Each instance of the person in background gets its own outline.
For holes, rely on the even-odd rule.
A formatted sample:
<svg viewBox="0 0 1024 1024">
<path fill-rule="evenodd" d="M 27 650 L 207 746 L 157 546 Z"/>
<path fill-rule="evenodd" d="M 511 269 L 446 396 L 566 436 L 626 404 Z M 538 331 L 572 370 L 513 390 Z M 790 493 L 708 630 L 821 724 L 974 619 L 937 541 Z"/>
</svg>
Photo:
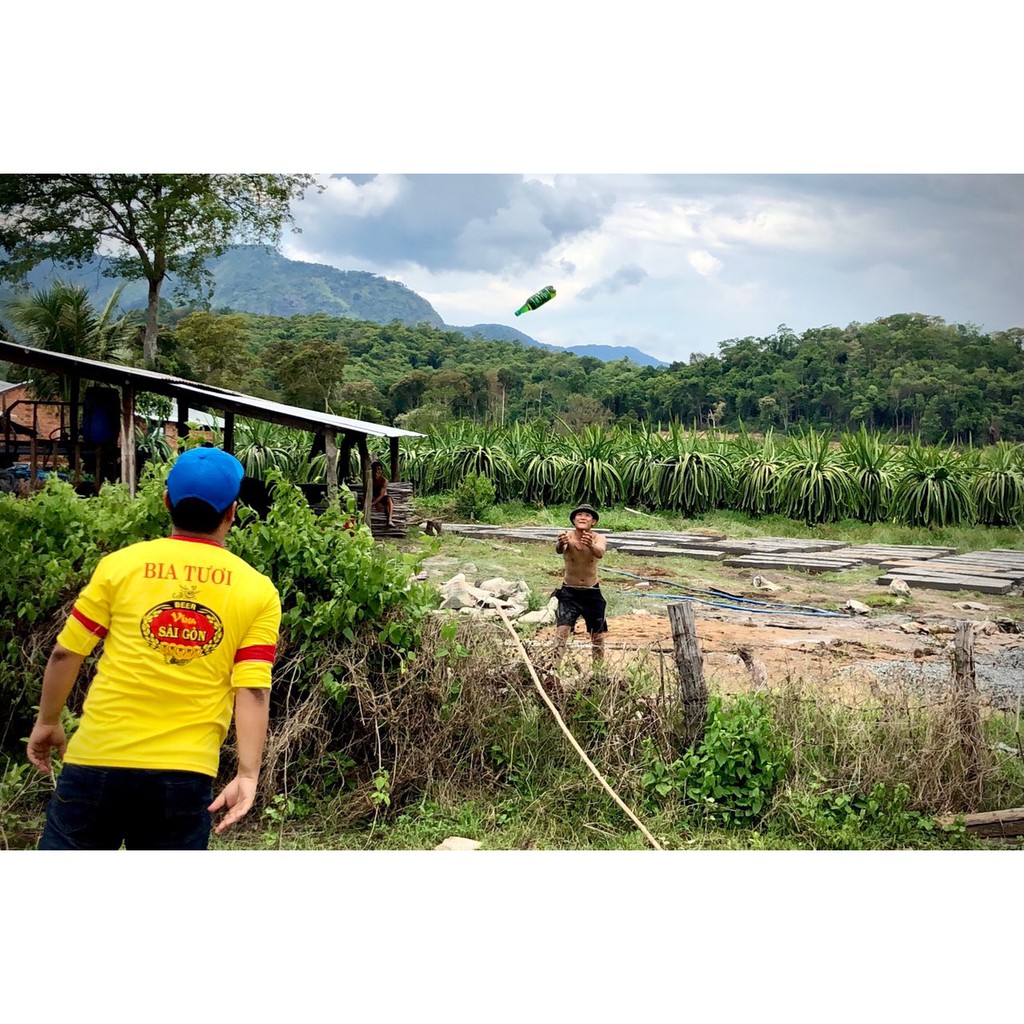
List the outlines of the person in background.
<svg viewBox="0 0 1024 1024">
<path fill-rule="evenodd" d="M 371 462 L 372 480 L 372 509 L 386 513 L 387 527 L 391 528 L 395 525 L 393 521 L 394 503 L 388 492 L 387 483 L 382 462 L 378 461 Z"/>
<path fill-rule="evenodd" d="M 217 448 L 201 447 L 179 454 L 168 475 L 164 500 L 173 523 L 168 537 L 131 545 L 102 558 L 66 620 L 44 672 L 38 716 L 28 741 L 28 758 L 40 772 L 51 773 L 53 751 L 65 761 L 48 809 L 39 849 L 207 849 L 214 813 L 225 812 L 214 830 L 219 834 L 242 818 L 254 802 L 267 730 L 271 677 L 281 617 L 280 597 L 274 583 L 223 546 L 233 522 L 244 469 L 235 457 Z M 60 715 L 85 659 L 102 640 L 103 646 L 76 731 L 67 742 Z M 211 802 L 222 744 L 234 717 L 238 767 L 234 777 Z"/>
</svg>

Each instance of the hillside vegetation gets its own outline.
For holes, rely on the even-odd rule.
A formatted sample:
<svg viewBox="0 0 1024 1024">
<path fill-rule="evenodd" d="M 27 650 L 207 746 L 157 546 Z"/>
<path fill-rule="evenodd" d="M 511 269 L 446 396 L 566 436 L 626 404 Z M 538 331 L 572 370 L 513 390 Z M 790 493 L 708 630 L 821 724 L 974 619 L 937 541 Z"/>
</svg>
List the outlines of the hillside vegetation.
<svg viewBox="0 0 1024 1024">
<path fill-rule="evenodd" d="M 639 366 L 626 360 L 612 362 L 508 342 L 470 340 L 453 330 L 316 315 L 285 317 L 194 313 L 170 322 L 164 345 L 166 367 L 203 380 L 299 404 L 308 404 L 416 428 L 466 417 L 479 423 L 506 424 L 521 420 L 564 421 L 570 426 L 679 422 L 689 425 L 783 431 L 806 427 L 914 434 L 925 442 L 983 443 L 1024 438 L 1024 328 L 986 334 L 974 327 L 919 314 L 896 314 L 865 324 L 810 329 L 799 336 L 783 326 L 772 336 L 722 340 L 717 354 L 699 355 L 667 367 Z"/>
</svg>

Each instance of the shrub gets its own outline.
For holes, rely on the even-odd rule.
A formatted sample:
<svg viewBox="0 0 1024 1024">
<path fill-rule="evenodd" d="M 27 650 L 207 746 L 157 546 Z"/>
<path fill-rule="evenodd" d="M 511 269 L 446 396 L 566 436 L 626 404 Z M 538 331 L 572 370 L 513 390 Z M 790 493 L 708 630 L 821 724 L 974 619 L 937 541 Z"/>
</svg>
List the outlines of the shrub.
<svg viewBox="0 0 1024 1024">
<path fill-rule="evenodd" d="M 494 505 L 496 496 L 495 487 L 488 478 L 479 474 L 471 473 L 464 478 L 454 492 L 454 506 L 458 515 L 473 520 L 479 520 Z"/>
<path fill-rule="evenodd" d="M 647 746 L 649 764 L 641 782 L 654 806 L 674 798 L 692 807 L 698 819 L 728 827 L 750 828 L 756 825 L 768 809 L 776 786 L 785 774 L 791 753 L 775 736 L 764 700 L 756 694 L 740 696 L 726 705 L 719 694 L 709 698 L 707 723 L 703 743 L 668 765 L 653 753 L 653 743 Z"/>
</svg>

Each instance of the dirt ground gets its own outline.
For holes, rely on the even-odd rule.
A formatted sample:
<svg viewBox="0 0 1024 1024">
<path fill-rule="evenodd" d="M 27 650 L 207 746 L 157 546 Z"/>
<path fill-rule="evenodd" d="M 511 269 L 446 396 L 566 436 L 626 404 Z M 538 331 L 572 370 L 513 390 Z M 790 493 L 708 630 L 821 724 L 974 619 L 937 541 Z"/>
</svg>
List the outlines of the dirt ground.
<svg viewBox="0 0 1024 1024">
<path fill-rule="evenodd" d="M 956 620 L 967 619 L 975 622 L 975 655 L 979 690 L 995 696 L 994 703 L 1012 704 L 1024 690 L 1024 631 L 1021 599 L 915 589 L 909 599 L 894 599 L 891 606 L 872 609 L 868 615 L 816 616 L 791 614 L 781 609 L 764 614 L 692 603 L 708 682 L 730 691 L 761 685 L 773 686 L 790 681 L 802 681 L 852 697 L 876 692 L 879 686 L 897 683 L 925 688 L 943 684 L 949 677 Z M 866 597 L 863 579 L 846 583 L 832 575 L 827 581 L 805 572 L 771 572 L 770 579 L 782 590 L 768 594 L 751 586 L 751 573 L 735 570 L 733 580 L 685 578 L 687 585 L 698 590 L 716 587 L 743 598 L 823 609 Z M 639 658 L 662 667 L 673 663 L 671 630 L 665 607 L 638 600 L 639 609 L 610 619 L 606 643 L 608 664 L 622 666 Z M 675 592 L 656 581 L 673 579 L 677 573 L 663 565 L 640 564 L 623 568 L 652 582 L 644 589 L 626 577 L 604 574 L 601 581 L 603 590 L 618 589 L 621 597 L 647 589 Z M 581 666 L 586 663 L 589 642 L 579 623 L 572 647 Z M 541 647 L 553 640 L 552 628 L 538 631 L 534 639 Z M 752 669 L 738 655 L 741 648 L 749 652 Z M 705 599 L 729 604 L 729 599 L 700 594 Z M 967 601 L 984 607 L 966 609 L 954 607 Z M 878 586 L 877 595 L 888 595 L 886 588 Z"/>
</svg>

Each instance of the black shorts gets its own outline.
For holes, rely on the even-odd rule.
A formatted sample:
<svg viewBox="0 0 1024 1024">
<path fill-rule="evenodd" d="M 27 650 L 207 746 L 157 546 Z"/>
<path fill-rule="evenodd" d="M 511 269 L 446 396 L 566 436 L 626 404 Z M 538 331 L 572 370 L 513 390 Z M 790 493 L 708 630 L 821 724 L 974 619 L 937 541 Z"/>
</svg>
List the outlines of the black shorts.
<svg viewBox="0 0 1024 1024">
<path fill-rule="evenodd" d="M 564 585 L 552 593 L 558 600 L 556 615 L 556 626 L 574 627 L 578 618 L 583 617 L 588 633 L 599 634 L 609 631 L 605 615 L 606 603 L 598 584 L 592 587 L 573 587 Z"/>
</svg>

